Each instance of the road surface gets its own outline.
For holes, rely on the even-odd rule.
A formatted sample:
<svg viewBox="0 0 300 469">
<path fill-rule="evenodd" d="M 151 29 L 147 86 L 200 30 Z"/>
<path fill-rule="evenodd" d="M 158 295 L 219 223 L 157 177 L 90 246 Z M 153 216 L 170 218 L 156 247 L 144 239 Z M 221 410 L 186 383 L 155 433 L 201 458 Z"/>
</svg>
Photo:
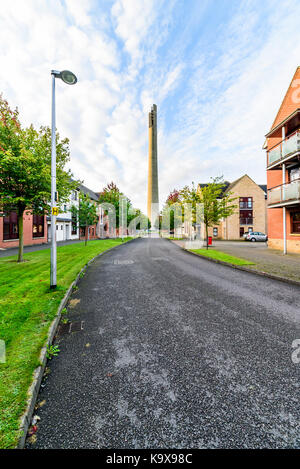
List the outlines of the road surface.
<svg viewBox="0 0 300 469">
<path fill-rule="evenodd" d="M 73 295 L 69 315 L 74 332 L 61 334 L 58 339 L 61 352 L 49 364 L 51 371 L 38 397 L 41 406 L 36 412 L 41 418 L 35 443 L 26 446 L 38 448 L 288 448 L 300 448 L 300 411 L 299 388 L 300 365 L 291 360 L 293 340 L 300 338 L 299 288 L 294 286 L 215 264 L 185 252 L 169 241 L 160 239 L 139 239 L 100 256 L 90 267 Z"/>
</svg>

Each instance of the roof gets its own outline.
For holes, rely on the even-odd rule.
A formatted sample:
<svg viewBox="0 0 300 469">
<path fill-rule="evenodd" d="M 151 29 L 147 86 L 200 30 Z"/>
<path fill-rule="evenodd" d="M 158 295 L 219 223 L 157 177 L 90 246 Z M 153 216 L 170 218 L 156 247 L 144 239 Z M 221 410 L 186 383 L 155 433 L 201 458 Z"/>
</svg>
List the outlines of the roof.
<svg viewBox="0 0 300 469">
<path fill-rule="evenodd" d="M 244 175 L 232 182 L 224 181 L 224 185 L 223 189 L 221 193 L 221 197 L 227 192 L 232 190 L 232 189 L 239 181 L 245 177 L 247 177 L 256 184 L 247 174 Z M 267 196 L 267 185 L 261 185 L 257 184 L 264 192 L 265 194 L 265 199 Z M 207 183 L 200 183 L 199 182 L 198 187 L 200 186 L 200 188 L 206 187 L 209 184 Z"/>
<path fill-rule="evenodd" d="M 230 184 L 228 181 L 224 181 L 224 186 L 221 193 L 221 197 L 223 195 L 229 186 Z M 198 187 L 202 188 L 206 187 L 209 183 L 200 183 L 199 182 Z"/>
<path fill-rule="evenodd" d="M 97 194 L 85 186 L 81 184 L 78 187 L 79 191 L 80 191 L 86 195 L 88 195 L 92 201 L 93 200 L 98 201 L 99 197 Z"/>
<path fill-rule="evenodd" d="M 283 99 L 279 109 L 270 130 L 273 130 L 289 116 L 294 113 L 294 112 L 298 107 L 299 101 L 294 99 L 294 94 L 297 89 L 295 86 L 294 80 L 295 80 L 300 78 L 300 66 L 298 66 L 291 81 L 289 86 Z"/>
<path fill-rule="evenodd" d="M 267 185 L 259 185 L 259 186 L 265 193 L 266 195 L 267 193 Z"/>
<path fill-rule="evenodd" d="M 269 137 L 270 136 L 279 129 L 286 123 L 290 120 L 295 116 L 300 113 L 300 108 L 298 108 L 290 114 L 283 120 L 280 122 L 268 132 L 265 136 L 265 137 Z M 263 149 L 265 149 L 266 142 L 265 141 Z"/>
</svg>

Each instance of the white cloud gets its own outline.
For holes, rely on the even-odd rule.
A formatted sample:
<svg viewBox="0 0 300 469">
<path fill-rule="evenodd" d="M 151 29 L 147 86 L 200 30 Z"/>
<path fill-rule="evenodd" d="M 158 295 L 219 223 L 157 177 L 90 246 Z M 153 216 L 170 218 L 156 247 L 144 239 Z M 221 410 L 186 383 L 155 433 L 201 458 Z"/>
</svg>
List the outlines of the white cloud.
<svg viewBox="0 0 300 469">
<path fill-rule="evenodd" d="M 146 209 L 148 133 L 147 113 L 154 102 L 158 105 L 159 139 L 159 179 L 162 203 L 170 190 L 220 174 L 231 180 L 246 172 L 259 183 L 265 182 L 265 155 L 260 148 L 299 61 L 300 51 L 298 18 L 300 14 L 300 4 L 295 0 L 275 2 L 242 2 L 228 22 L 216 24 L 212 10 L 210 20 L 215 27 L 214 42 L 207 42 L 201 27 L 208 28 L 206 13 L 211 4 L 205 1 L 198 11 L 196 2 L 190 10 L 185 7 L 185 2 L 156 0 L 117 0 L 113 3 L 90 0 L 12 0 L 1 3 L 0 38 L 2 50 L 0 74 L 1 91 L 13 107 L 18 105 L 22 121 L 27 125 L 33 122 L 36 126 L 50 124 L 51 85 L 50 69 L 69 69 L 78 75 L 78 83 L 73 88 L 57 81 L 57 125 L 61 135 L 70 137 L 71 151 L 71 168 L 91 189 L 98 191 L 113 179 L 136 205 Z"/>
</svg>

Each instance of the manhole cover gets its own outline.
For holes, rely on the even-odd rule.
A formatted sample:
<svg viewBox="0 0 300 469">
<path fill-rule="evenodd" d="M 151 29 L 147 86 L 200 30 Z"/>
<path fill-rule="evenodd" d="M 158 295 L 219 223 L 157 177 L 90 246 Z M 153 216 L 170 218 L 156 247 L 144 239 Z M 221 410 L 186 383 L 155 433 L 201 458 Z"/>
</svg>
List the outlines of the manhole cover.
<svg viewBox="0 0 300 469">
<path fill-rule="evenodd" d="M 125 265 L 132 264 L 135 262 L 132 260 L 121 260 L 117 259 L 113 261 L 113 264 L 118 265 Z"/>
<path fill-rule="evenodd" d="M 78 332 L 82 330 L 83 330 L 84 321 L 75 321 L 70 323 L 64 324 L 60 324 L 58 330 L 58 335 L 60 336 L 68 334 L 74 332 Z"/>
</svg>

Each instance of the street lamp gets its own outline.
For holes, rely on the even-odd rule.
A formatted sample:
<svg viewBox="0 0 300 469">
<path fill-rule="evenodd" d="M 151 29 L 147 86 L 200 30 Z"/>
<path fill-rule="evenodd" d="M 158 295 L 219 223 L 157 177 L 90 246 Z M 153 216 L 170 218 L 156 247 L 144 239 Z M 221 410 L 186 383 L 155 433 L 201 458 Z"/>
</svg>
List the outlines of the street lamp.
<svg viewBox="0 0 300 469">
<path fill-rule="evenodd" d="M 59 78 L 67 84 L 72 85 L 77 82 L 77 77 L 71 72 L 67 70 L 59 72 L 60 71 L 51 70 L 52 82 L 52 101 L 51 146 L 51 256 L 50 279 L 50 289 L 56 289 L 57 260 L 56 239 L 56 217 L 58 213 L 58 210 L 56 206 L 58 199 L 56 191 L 56 134 L 55 111 L 55 78 Z"/>
</svg>

